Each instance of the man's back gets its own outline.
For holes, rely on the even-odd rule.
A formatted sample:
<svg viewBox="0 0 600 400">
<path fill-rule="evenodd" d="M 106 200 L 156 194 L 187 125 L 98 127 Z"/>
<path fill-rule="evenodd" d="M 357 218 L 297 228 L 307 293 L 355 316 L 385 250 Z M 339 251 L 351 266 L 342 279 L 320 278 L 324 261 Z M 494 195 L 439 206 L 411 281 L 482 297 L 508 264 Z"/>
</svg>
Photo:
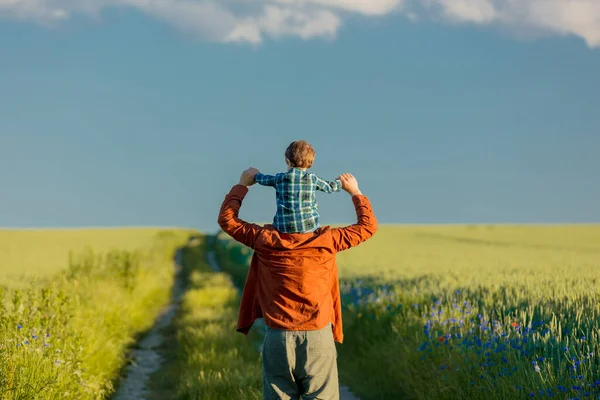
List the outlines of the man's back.
<svg viewBox="0 0 600 400">
<path fill-rule="evenodd" d="M 333 323 L 335 341 L 341 342 L 343 338 L 338 273 L 335 257 L 336 253 L 357 245 L 371 237 L 377 229 L 377 222 L 368 199 L 360 193 L 352 197 L 358 220 L 356 224 L 343 228 L 319 228 L 315 232 L 299 234 L 279 233 L 271 224 L 263 227 L 245 222 L 238 218 L 239 209 L 248 189 L 237 184 L 228 194 L 221 208 L 219 219 L 219 223 L 223 230 L 240 242 L 255 250 L 243 293 L 238 322 L 238 331 L 247 333 L 255 320 L 264 316 L 267 326 L 274 329 L 297 330 L 322 329 L 327 323 Z"/>
</svg>

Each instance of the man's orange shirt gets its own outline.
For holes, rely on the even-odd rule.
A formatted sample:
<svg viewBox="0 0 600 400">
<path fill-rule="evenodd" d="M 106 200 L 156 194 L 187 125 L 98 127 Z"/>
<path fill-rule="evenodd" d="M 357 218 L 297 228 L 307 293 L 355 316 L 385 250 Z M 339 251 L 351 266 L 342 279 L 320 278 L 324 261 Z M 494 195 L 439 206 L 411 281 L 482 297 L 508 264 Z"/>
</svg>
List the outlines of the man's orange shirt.
<svg viewBox="0 0 600 400">
<path fill-rule="evenodd" d="M 239 219 L 238 214 L 243 200 L 248 191 L 248 187 L 236 184 L 225 198 L 219 214 L 218 222 L 222 229 L 234 239 L 254 250 L 249 271 L 244 288 L 238 318 L 237 330 L 247 335 L 256 318 L 263 318 L 268 328 L 286 330 L 316 330 L 321 329 L 331 322 L 335 341 L 342 343 L 343 339 L 341 303 L 336 257 L 336 253 L 358 245 L 372 236 L 377 231 L 377 222 L 368 199 L 361 194 L 352 197 L 358 220 L 356 224 L 342 228 L 322 227 L 311 233 L 292 234 L 280 233 L 271 225 L 260 226 Z"/>
</svg>

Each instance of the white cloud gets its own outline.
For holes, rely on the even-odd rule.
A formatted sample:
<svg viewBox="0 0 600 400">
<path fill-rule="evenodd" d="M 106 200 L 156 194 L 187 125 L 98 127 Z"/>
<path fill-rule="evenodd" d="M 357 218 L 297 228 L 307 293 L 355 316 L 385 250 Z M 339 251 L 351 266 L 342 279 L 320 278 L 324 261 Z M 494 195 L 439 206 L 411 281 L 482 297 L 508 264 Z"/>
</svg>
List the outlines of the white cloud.
<svg viewBox="0 0 600 400">
<path fill-rule="evenodd" d="M 465 23 L 488 24 L 520 32 L 526 31 L 537 34 L 554 35 L 575 35 L 583 38 L 590 47 L 600 47 L 600 0 L 412 0 L 411 4 L 416 5 L 422 14 L 440 15 L 446 20 L 457 23 Z"/>
<path fill-rule="evenodd" d="M 488 23 L 494 20 L 497 16 L 497 12 L 492 3 L 488 1 L 484 0 L 434 0 L 441 7 L 444 17 L 451 21 L 462 22 Z"/>
<path fill-rule="evenodd" d="M 259 44 L 267 37 L 275 38 L 293 36 L 309 39 L 319 37 L 334 38 L 346 17 L 354 15 L 369 17 L 385 16 L 394 13 L 404 16 L 412 21 L 431 20 L 456 24 L 474 24 L 495 26 L 514 31 L 551 35 L 574 35 L 583 38 L 590 47 L 600 47 L 600 0 L 0 0 L 0 17 L 30 20 L 47 25 L 59 23 L 76 15 L 82 15 L 97 18 L 105 8 L 121 7 L 133 8 L 172 25 L 188 33 L 203 39 L 224 42 L 241 42 Z"/>
</svg>

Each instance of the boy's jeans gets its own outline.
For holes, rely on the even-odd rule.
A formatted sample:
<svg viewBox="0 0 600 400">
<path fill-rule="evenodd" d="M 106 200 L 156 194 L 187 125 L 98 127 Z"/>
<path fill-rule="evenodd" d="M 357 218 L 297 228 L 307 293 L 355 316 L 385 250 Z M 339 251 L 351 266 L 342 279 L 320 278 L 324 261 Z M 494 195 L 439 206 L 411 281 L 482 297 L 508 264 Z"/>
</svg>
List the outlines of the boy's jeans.
<svg viewBox="0 0 600 400">
<path fill-rule="evenodd" d="M 339 388 L 337 364 L 337 353 L 333 337 L 332 327 L 330 323 L 322 330 L 302 331 L 289 331 L 273 329 L 266 330 L 262 354 L 263 370 L 263 400 L 299 400 L 301 395 L 303 400 L 339 400 Z"/>
</svg>

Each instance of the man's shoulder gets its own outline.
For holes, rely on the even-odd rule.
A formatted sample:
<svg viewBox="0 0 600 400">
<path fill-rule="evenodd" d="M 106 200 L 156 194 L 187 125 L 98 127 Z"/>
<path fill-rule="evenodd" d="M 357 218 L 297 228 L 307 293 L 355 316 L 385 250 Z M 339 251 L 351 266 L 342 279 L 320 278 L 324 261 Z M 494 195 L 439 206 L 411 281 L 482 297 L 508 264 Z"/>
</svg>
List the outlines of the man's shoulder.
<svg viewBox="0 0 600 400">
<path fill-rule="evenodd" d="M 288 250 L 296 252 L 302 249 L 321 248 L 326 247 L 331 237 L 331 227 L 327 226 L 321 227 L 311 233 L 286 233 L 278 231 L 273 225 L 269 224 L 263 226 L 259 234 L 260 240 L 258 241 L 260 249 L 255 250 L 277 250 L 278 253 Z"/>
</svg>

